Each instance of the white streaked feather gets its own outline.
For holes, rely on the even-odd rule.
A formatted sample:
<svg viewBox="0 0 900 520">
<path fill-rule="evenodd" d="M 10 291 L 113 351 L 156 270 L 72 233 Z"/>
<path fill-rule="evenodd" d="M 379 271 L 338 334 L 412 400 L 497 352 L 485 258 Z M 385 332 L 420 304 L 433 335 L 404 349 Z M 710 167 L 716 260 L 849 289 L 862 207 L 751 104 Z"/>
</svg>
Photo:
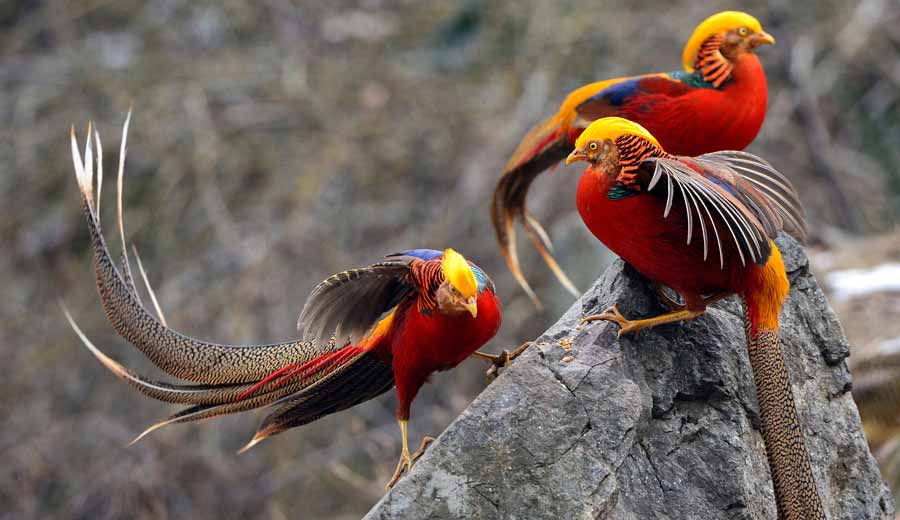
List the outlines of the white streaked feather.
<svg viewBox="0 0 900 520">
<path fill-rule="evenodd" d="M 123 187 L 124 167 L 127 148 L 127 133 L 131 116 L 131 110 L 129 110 L 123 128 L 120 146 L 120 151 L 117 176 L 117 216 L 120 239 L 121 240 L 123 264 L 125 272 L 130 278 L 130 268 L 129 264 L 125 237 L 123 217 L 123 204 L 122 200 L 123 194 Z"/>
<path fill-rule="evenodd" d="M 136 260 L 138 268 L 150 297 L 158 316 L 159 320 L 162 325 L 167 327 L 168 325 L 156 295 L 149 281 L 148 277 L 144 268 L 136 246 L 132 243 L 132 250 Z"/>
<path fill-rule="evenodd" d="M 720 258 L 720 268 L 724 270 L 724 258 L 721 241 L 712 215 L 703 199 L 702 192 L 696 190 L 695 186 L 691 184 L 687 184 L 695 195 L 697 200 L 706 212 L 708 218 L 711 225 L 711 228 L 716 239 L 716 242 Z"/>
<path fill-rule="evenodd" d="M 667 175 L 667 197 L 665 209 L 663 214 L 664 218 L 667 218 L 671 210 L 674 196 L 673 189 L 673 175 Z"/>
<path fill-rule="evenodd" d="M 655 164 L 655 167 L 653 175 L 648 185 L 647 192 L 653 189 L 659 180 L 662 174 L 663 162 L 654 160 Z"/>
<path fill-rule="evenodd" d="M 751 183 L 757 188 L 764 192 L 763 194 L 781 211 L 777 212 L 784 218 L 789 218 L 795 226 L 801 226 L 795 214 L 795 204 L 785 198 L 784 195 L 771 187 L 751 177 L 745 177 L 746 180 Z"/>
<path fill-rule="evenodd" d="M 707 199 L 719 215 L 728 228 L 736 245 L 741 261 L 741 265 L 746 265 L 746 260 L 736 234 L 729 220 L 725 215 L 722 209 L 721 204 L 717 202 L 714 191 L 699 182 L 694 184 L 698 188 L 698 192 Z M 721 243 L 719 243 L 720 259 L 720 267 L 724 268 L 724 261 Z M 712 229 L 717 230 L 714 225 Z M 718 239 L 718 234 L 716 230 L 717 239 Z"/>
<path fill-rule="evenodd" d="M 697 201 L 697 196 L 692 189 L 688 189 L 687 185 L 682 184 L 684 191 L 690 198 L 697 212 L 698 219 L 700 224 L 703 242 L 703 260 L 706 261 L 708 257 L 708 237 L 705 224 L 704 219 Z"/>
<path fill-rule="evenodd" d="M 687 195 L 684 189 L 683 184 L 679 179 L 675 178 L 681 192 L 684 202 L 687 219 L 687 233 L 686 244 L 688 245 L 691 243 L 693 227 L 693 223 L 691 207 L 688 202 Z"/>
<path fill-rule="evenodd" d="M 103 176 L 103 158 L 102 145 L 99 133 L 95 126 L 94 133 L 97 158 L 97 184 L 96 207 L 97 219 L 100 220 L 101 199 Z"/>
<path fill-rule="evenodd" d="M 762 253 L 757 241 L 761 236 L 758 231 L 761 226 L 756 226 L 750 223 L 745 214 L 730 200 L 713 189 L 705 186 L 703 187 L 720 202 L 717 205 L 727 212 L 747 243 L 753 245 L 748 247 L 748 251 L 754 263 L 761 257 Z M 736 233 L 732 230 L 733 237 L 736 245 L 740 250 L 741 246 Z"/>
<path fill-rule="evenodd" d="M 87 131 L 87 136 L 85 144 L 84 161 L 84 168 L 88 176 L 88 182 L 92 184 L 94 171 L 93 166 L 93 153 L 91 143 L 92 145 L 92 122 L 89 121 Z"/>
<path fill-rule="evenodd" d="M 80 189 L 88 202 L 89 206 L 93 204 L 91 188 L 90 172 L 86 172 L 83 163 L 76 138 L 74 126 L 70 128 L 71 147 L 72 157 L 76 175 L 76 179 Z"/>
</svg>

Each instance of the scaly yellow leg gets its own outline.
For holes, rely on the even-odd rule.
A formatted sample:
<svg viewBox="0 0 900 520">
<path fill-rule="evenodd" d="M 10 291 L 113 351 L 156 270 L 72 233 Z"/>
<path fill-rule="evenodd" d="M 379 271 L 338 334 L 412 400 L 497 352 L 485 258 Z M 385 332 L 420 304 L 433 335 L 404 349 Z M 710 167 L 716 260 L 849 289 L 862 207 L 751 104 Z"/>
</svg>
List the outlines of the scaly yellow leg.
<svg viewBox="0 0 900 520">
<path fill-rule="evenodd" d="M 404 473 L 410 471 L 415 461 L 422 456 L 430 443 L 434 441 L 433 437 L 424 436 L 419 447 L 415 453 L 410 454 L 408 447 L 408 434 L 407 432 L 408 420 L 398 420 L 401 430 L 402 448 L 401 455 L 394 473 L 392 477 L 385 487 L 390 490 L 399 480 Z"/>
<path fill-rule="evenodd" d="M 582 325 L 590 322 L 602 320 L 615 322 L 621 327 L 617 337 L 644 329 L 650 328 L 664 324 L 693 319 L 703 314 L 706 310 L 691 310 L 685 308 L 660 315 L 655 317 L 637 320 L 628 320 L 622 315 L 616 306 L 612 306 L 602 313 L 588 316 L 582 319 L 580 323 Z"/>
</svg>

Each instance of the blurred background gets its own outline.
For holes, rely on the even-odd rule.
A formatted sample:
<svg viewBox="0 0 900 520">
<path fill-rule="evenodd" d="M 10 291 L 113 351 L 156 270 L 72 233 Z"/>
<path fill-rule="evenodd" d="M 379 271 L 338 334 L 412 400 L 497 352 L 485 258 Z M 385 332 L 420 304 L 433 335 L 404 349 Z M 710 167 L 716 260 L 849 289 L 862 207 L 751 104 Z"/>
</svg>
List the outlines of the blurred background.
<svg viewBox="0 0 900 520">
<path fill-rule="evenodd" d="M 749 150 L 767 158 L 796 183 L 809 215 L 811 259 L 851 339 L 861 411 L 888 480 L 897 481 L 892 439 L 900 426 L 895 372 L 900 342 L 900 5 L 896 0 L 726 2 L 673 1 L 662 10 L 656 2 L 576 0 L 562 2 L 388 1 L 76 1 L 0 1 L 0 136 L 0 192 L 3 205 L 0 318 L 0 410 L 0 518 L 358 518 L 379 498 L 400 452 L 392 395 L 273 438 L 240 457 L 234 454 L 253 434 L 262 412 L 165 429 L 126 449 L 133 436 L 176 409 L 144 398 L 111 375 L 79 344 L 56 303 L 62 297 L 90 338 L 114 358 L 147 374 L 159 375 L 106 324 L 93 283 L 88 243 L 70 158 L 68 129 L 93 119 L 105 141 L 107 171 L 113 171 L 125 112 L 134 106 L 124 195 L 128 239 L 136 243 L 171 326 L 192 336 L 230 343 L 257 343 L 289 339 L 308 290 L 332 272 L 373 262 L 386 253 L 417 247 L 456 247 L 492 274 L 505 306 L 504 326 L 488 350 L 513 347 L 538 335 L 573 302 L 526 243 L 520 249 L 525 270 L 548 309 L 536 312 L 503 265 L 488 220 L 489 196 L 503 164 L 529 126 L 552 113 L 569 91 L 587 82 L 621 75 L 679 69 L 682 46 L 700 20 L 721 9 L 742 8 L 757 16 L 779 43 L 760 52 L 770 83 L 769 114 L 761 133 Z M 533 187 L 529 205 L 555 239 L 557 257 L 579 287 L 587 288 L 612 258 L 584 228 L 573 206 L 579 167 L 543 175 Z M 414 403 L 411 435 L 437 434 L 483 389 L 485 364 L 473 360 L 433 378 Z M 103 213 L 111 234 L 114 196 L 108 182 Z"/>
</svg>

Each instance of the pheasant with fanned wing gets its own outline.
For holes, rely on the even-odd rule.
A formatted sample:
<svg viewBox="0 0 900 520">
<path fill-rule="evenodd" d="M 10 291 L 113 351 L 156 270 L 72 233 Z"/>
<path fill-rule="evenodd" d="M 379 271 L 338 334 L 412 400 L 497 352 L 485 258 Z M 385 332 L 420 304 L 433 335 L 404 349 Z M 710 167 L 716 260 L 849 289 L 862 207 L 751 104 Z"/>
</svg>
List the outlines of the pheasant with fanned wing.
<svg viewBox="0 0 900 520">
<path fill-rule="evenodd" d="M 353 406 L 395 388 L 398 400 L 397 416 L 402 434 L 402 453 L 391 486 L 424 450 L 427 442 L 413 455 L 408 449 L 407 428 L 412 400 L 431 373 L 456 366 L 492 338 L 500 326 L 501 314 L 493 283 L 481 269 L 453 250 L 416 249 L 388 256 L 385 260 L 369 266 L 338 273 L 319 284 L 309 296 L 298 321 L 302 339 L 269 345 L 224 345 L 190 338 L 168 327 L 150 285 L 146 285 L 157 312 L 157 318 L 145 309 L 136 289 L 124 243 L 121 196 L 128 119 L 123 132 L 118 175 L 118 221 L 123 247 L 120 269 L 110 254 L 101 230 L 99 210 L 102 181 L 102 149 L 99 135 L 89 129 L 83 160 L 72 130 L 72 153 L 92 245 L 97 286 L 106 315 L 117 332 L 164 372 L 194 384 L 160 382 L 138 375 L 99 350 L 77 326 L 67 310 L 67 318 L 87 348 L 114 374 L 151 398 L 191 406 L 149 428 L 134 441 L 159 427 L 268 406 L 272 409 L 245 450 L 265 438 Z M 147 281 L 140 260 L 137 267 Z M 96 147 L 96 171 L 92 141 Z"/>
<path fill-rule="evenodd" d="M 643 319 L 626 319 L 615 305 L 604 312 L 584 318 L 583 322 L 602 320 L 618 323 L 620 336 L 664 324 L 699 318 L 714 300 L 736 293 L 743 299 L 745 313 L 746 343 L 760 406 L 760 419 L 780 518 L 787 520 L 822 520 L 825 516 L 805 444 L 779 339 L 779 315 L 790 287 L 780 253 L 773 240 L 782 229 L 802 239 L 805 233 L 804 215 L 796 192 L 789 181 L 762 158 L 738 151 L 717 152 L 693 157 L 671 155 L 645 127 L 621 118 L 612 117 L 596 120 L 579 137 L 566 163 L 587 162 L 577 190 L 577 207 L 587 227 L 603 243 L 655 283 L 675 290 L 683 300 L 681 304 L 662 295 L 671 312 Z"/>
</svg>

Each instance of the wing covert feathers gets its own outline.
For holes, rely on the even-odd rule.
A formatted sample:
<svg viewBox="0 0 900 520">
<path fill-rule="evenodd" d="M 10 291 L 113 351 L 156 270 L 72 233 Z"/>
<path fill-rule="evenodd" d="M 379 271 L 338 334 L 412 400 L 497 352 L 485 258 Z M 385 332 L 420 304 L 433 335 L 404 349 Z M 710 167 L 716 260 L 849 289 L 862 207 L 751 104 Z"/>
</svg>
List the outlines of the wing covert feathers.
<svg viewBox="0 0 900 520">
<path fill-rule="evenodd" d="M 724 247 L 731 247 L 727 242 L 732 242 L 743 266 L 751 262 L 761 265 L 765 264 L 771 252 L 769 241 L 782 229 L 801 239 L 805 234 L 803 211 L 796 192 L 789 181 L 764 160 L 745 152 L 729 151 L 707 154 L 697 157 L 653 158 L 643 162 L 653 169 L 645 185 L 647 192 L 655 191 L 667 197 L 662 217 L 667 218 L 674 205 L 678 204 L 683 208 L 687 224 L 686 241 L 688 245 L 696 237 L 695 226 L 699 224 L 705 260 L 712 250 L 717 257 L 720 267 L 724 267 Z"/>
<path fill-rule="evenodd" d="M 381 316 L 395 306 L 406 296 L 417 289 L 408 281 L 410 266 L 417 258 L 402 256 L 388 259 L 365 268 L 353 269 L 336 274 L 321 282 L 310 294 L 298 319 L 297 327 L 303 338 L 311 341 L 334 334 L 337 347 L 349 343 L 356 344 L 359 338 L 373 327 Z"/>
</svg>

